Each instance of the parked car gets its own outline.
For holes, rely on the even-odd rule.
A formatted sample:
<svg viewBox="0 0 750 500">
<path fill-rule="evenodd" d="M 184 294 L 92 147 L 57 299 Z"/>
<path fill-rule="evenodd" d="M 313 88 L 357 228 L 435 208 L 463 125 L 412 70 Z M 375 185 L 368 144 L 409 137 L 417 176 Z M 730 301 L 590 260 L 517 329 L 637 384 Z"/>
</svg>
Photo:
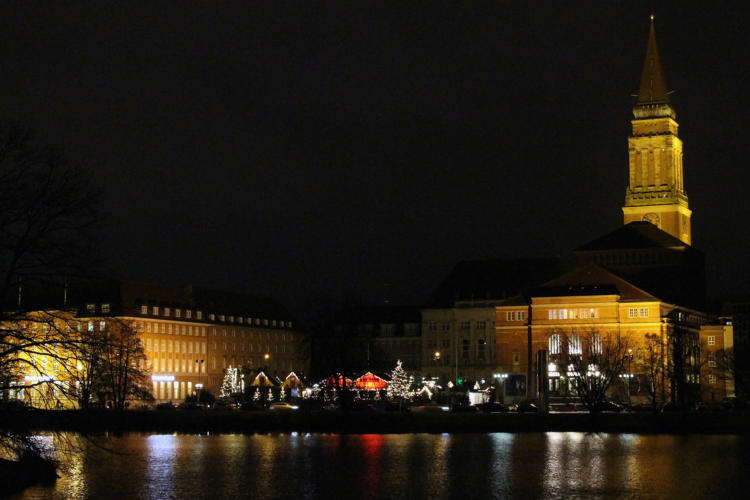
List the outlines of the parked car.
<svg viewBox="0 0 750 500">
<path fill-rule="evenodd" d="M 269 410 L 283 411 L 287 411 L 296 410 L 300 407 L 287 402 L 272 402 L 269 406 Z"/>
<path fill-rule="evenodd" d="M 539 408 L 535 403 L 528 400 L 525 400 L 520 402 L 516 405 L 514 411 L 519 413 L 532 412 L 538 412 Z"/>
<path fill-rule="evenodd" d="M 488 402 L 477 405 L 478 410 L 482 412 L 489 413 L 504 413 L 508 412 L 508 408 L 504 405 L 498 402 Z"/>
</svg>

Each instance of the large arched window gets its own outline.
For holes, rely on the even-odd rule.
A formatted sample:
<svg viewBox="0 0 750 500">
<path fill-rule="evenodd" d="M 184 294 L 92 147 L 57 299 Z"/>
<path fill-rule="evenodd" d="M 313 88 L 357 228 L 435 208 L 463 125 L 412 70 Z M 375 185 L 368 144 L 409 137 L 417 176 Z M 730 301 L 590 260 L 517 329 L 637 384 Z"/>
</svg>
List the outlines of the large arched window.
<svg viewBox="0 0 750 500">
<path fill-rule="evenodd" d="M 552 334 L 549 338 L 549 353 L 552 355 L 561 354 L 561 340 L 559 334 Z"/>
<path fill-rule="evenodd" d="M 600 334 L 595 333 L 591 335 L 591 341 L 590 339 L 591 345 L 590 349 L 592 355 L 602 355 L 602 338 Z"/>
<path fill-rule="evenodd" d="M 581 343 L 581 339 L 579 335 L 574 333 L 569 339 L 569 354 L 574 355 L 581 355 L 582 353 Z"/>
</svg>

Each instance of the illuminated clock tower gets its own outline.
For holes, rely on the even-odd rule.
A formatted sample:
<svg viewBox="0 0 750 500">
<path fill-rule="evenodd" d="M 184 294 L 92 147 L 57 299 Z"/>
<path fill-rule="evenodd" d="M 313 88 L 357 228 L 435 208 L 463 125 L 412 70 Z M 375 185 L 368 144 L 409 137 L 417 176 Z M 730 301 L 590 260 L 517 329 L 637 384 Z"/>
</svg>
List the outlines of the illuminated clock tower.
<svg viewBox="0 0 750 500">
<path fill-rule="evenodd" d="M 688 200 L 683 181 L 682 142 L 679 138 L 675 111 L 670 104 L 670 98 L 658 52 L 652 14 L 646 57 L 641 78 L 640 91 L 633 111 L 632 134 L 629 138 L 629 181 L 623 211 L 625 224 L 636 221 L 648 221 L 687 244 L 691 244 L 691 211 L 688 207 Z"/>
</svg>

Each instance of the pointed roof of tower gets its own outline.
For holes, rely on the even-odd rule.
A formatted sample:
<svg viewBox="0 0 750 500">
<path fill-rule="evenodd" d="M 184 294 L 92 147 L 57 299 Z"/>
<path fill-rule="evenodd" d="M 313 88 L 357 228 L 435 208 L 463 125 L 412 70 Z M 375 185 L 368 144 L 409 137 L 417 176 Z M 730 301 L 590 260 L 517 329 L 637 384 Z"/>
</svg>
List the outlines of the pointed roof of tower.
<svg viewBox="0 0 750 500">
<path fill-rule="evenodd" d="M 670 100 L 656 42 L 654 23 L 654 16 L 651 15 L 650 31 L 641 80 L 640 90 L 637 102 L 638 104 L 661 103 L 669 104 Z"/>
</svg>

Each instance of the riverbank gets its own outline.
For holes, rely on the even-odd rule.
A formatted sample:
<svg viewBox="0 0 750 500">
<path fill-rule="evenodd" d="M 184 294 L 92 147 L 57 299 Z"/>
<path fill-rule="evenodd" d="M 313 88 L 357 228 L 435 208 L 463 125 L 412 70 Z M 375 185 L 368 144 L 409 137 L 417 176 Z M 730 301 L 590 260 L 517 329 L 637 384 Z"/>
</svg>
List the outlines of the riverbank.
<svg viewBox="0 0 750 500">
<path fill-rule="evenodd" d="M 589 432 L 693 434 L 750 434 L 750 412 L 648 413 L 605 413 L 594 416 L 584 413 L 530 414 L 507 414 L 449 413 L 427 414 L 388 412 L 344 413 L 337 411 L 240 411 L 225 410 L 161 411 L 114 411 L 44 410 L 8 413 L 4 427 L 22 429 L 27 432 L 66 431 L 85 433 L 121 432 L 198 433 L 214 432 L 221 433 L 304 432 L 343 433 L 404 433 L 529 432 L 566 431 Z"/>
</svg>

